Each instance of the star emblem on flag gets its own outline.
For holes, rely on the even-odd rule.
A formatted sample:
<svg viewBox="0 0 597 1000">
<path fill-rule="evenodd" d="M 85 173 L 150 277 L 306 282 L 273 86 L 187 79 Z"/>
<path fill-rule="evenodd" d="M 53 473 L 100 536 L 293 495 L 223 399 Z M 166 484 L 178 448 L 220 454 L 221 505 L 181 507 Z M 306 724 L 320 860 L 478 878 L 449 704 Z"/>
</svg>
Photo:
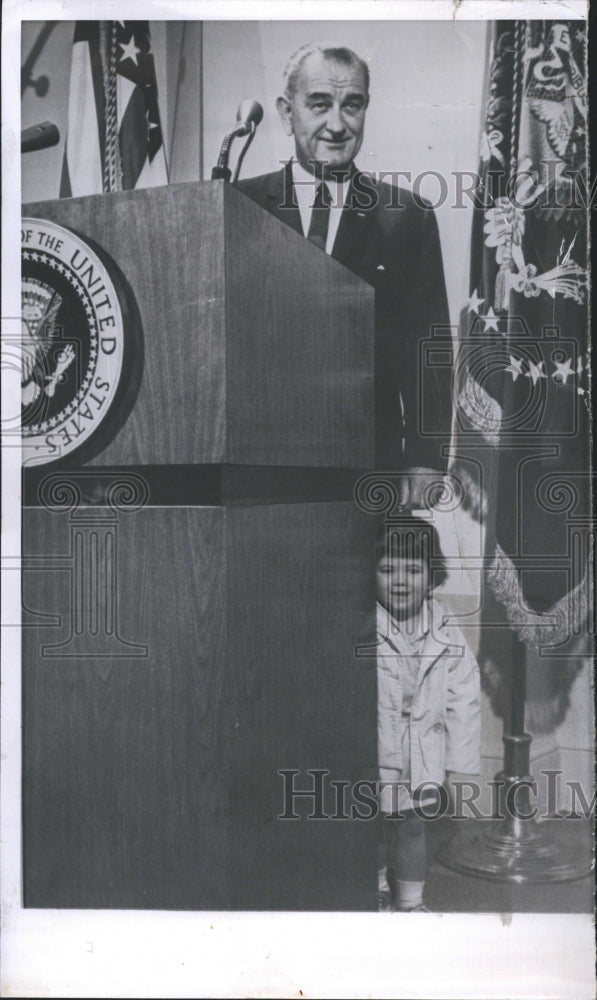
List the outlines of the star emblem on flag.
<svg viewBox="0 0 597 1000">
<path fill-rule="evenodd" d="M 525 377 L 531 378 L 534 387 L 541 378 L 547 378 L 547 374 L 542 370 L 545 362 L 541 361 L 537 364 L 529 360 L 529 370 L 524 373 Z"/>
<path fill-rule="evenodd" d="M 568 378 L 574 374 L 572 366 L 572 362 L 570 358 L 568 358 L 563 362 L 554 361 L 556 371 L 552 372 L 552 378 L 559 384 L 566 385 Z"/>
<path fill-rule="evenodd" d="M 479 314 L 479 307 L 484 303 L 485 299 L 478 296 L 476 287 L 468 300 L 468 310 Z"/>
<path fill-rule="evenodd" d="M 121 63 L 130 58 L 137 66 L 137 56 L 142 50 L 135 45 L 134 35 L 133 34 L 127 43 L 118 42 L 119 47 L 123 50 L 119 60 Z"/>
<path fill-rule="evenodd" d="M 484 324 L 484 332 L 491 330 L 498 332 L 499 317 L 496 316 L 492 307 L 490 307 L 485 315 L 480 317 Z"/>
<path fill-rule="evenodd" d="M 509 355 L 510 364 L 505 367 L 505 371 L 511 373 L 514 383 L 519 376 L 523 374 L 523 365 L 524 363 L 522 359 L 518 359 L 511 355 Z"/>
</svg>

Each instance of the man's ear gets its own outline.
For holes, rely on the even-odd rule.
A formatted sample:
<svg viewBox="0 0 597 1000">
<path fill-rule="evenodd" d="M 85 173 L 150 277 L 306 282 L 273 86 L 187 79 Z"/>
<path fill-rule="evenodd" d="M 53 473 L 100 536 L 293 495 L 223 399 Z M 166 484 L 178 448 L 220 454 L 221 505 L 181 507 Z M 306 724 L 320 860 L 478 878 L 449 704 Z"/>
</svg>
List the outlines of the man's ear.
<svg viewBox="0 0 597 1000">
<path fill-rule="evenodd" d="M 276 102 L 276 107 L 282 123 L 285 133 L 289 136 L 293 134 L 291 107 L 291 105 L 285 96 L 279 96 Z"/>
</svg>

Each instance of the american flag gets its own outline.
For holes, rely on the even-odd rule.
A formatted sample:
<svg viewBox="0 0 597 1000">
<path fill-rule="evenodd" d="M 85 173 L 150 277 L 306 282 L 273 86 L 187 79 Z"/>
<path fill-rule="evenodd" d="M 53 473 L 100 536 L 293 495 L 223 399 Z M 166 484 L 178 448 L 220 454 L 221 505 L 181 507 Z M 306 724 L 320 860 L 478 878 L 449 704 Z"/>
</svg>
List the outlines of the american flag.
<svg viewBox="0 0 597 1000">
<path fill-rule="evenodd" d="M 148 21 L 80 21 L 75 24 L 70 80 L 68 131 L 60 187 L 60 197 L 69 197 L 168 184 L 164 143 L 159 112 L 157 82 Z"/>
</svg>

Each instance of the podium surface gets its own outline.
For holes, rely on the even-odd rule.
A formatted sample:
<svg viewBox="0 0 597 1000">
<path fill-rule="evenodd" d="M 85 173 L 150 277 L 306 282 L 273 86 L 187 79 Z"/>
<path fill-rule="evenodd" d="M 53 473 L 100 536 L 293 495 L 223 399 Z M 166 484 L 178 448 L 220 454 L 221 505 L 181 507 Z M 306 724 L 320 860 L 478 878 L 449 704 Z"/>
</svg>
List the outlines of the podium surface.
<svg viewBox="0 0 597 1000">
<path fill-rule="evenodd" d="M 359 470 L 374 466 L 373 293 L 363 282 L 226 184 L 202 183 L 25 206 L 24 214 L 72 229 L 105 256 L 119 283 L 132 338 L 121 400 L 86 447 L 64 461 L 25 470 L 23 541 L 24 874 L 25 906 L 87 908 L 362 910 L 376 906 L 377 826 L 352 796 L 356 784 L 376 778 L 376 693 L 373 636 L 375 523 L 353 501 Z M 291 796 L 296 818 L 288 816 L 287 789 L 314 794 Z M 345 783 L 344 804 L 333 782 Z"/>
<path fill-rule="evenodd" d="M 102 249 L 117 268 L 140 316 L 129 307 L 129 324 L 140 324 L 143 359 L 131 358 L 134 379 L 141 375 L 138 393 L 125 423 L 85 463 L 94 465 L 215 464 L 366 467 L 374 463 L 373 289 L 256 205 L 247 196 L 222 182 L 200 182 L 27 205 L 23 214 L 55 222 L 80 234 Z"/>
</svg>

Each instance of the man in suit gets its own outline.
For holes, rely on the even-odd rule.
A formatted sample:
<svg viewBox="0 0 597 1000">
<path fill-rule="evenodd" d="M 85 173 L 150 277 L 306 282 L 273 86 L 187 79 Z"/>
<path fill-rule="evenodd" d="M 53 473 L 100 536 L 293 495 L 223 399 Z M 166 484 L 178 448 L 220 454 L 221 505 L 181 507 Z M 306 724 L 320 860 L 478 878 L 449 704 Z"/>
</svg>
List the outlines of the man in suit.
<svg viewBox="0 0 597 1000">
<path fill-rule="evenodd" d="M 237 186 L 255 201 L 371 284 L 376 289 L 376 466 L 380 470 L 400 471 L 400 502 L 416 506 L 422 505 L 427 487 L 445 471 L 451 424 L 451 345 L 447 302 L 437 223 L 430 207 L 410 193 L 359 171 L 353 163 L 362 143 L 366 112 L 369 102 L 369 74 L 367 65 L 351 49 L 309 45 L 294 53 L 285 70 L 285 92 L 277 101 L 277 109 L 288 136 L 294 136 L 295 156 L 282 170 L 243 181 Z M 444 326 L 443 338 L 433 328 Z"/>
</svg>

